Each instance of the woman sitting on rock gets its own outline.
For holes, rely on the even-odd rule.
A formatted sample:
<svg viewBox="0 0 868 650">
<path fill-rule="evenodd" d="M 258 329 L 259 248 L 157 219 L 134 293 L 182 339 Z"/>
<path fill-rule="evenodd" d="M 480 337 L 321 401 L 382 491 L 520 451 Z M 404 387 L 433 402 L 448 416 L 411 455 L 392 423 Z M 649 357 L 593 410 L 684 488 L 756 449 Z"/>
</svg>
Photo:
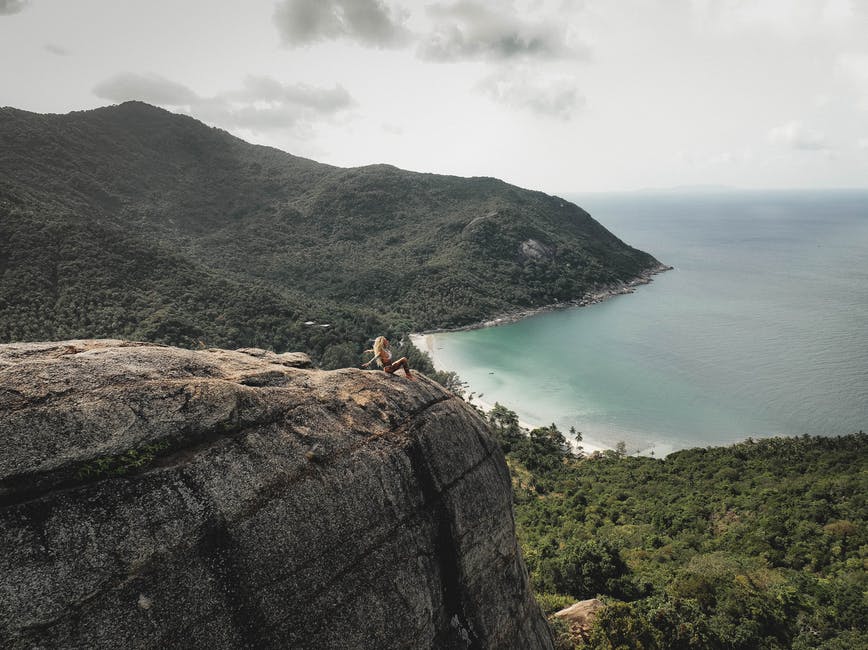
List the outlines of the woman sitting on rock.
<svg viewBox="0 0 868 650">
<path fill-rule="evenodd" d="M 387 373 L 391 374 L 402 367 L 407 378 L 414 381 L 408 365 L 408 361 L 406 357 L 402 357 L 396 361 L 392 362 L 392 354 L 389 348 L 390 344 L 387 338 L 383 336 L 379 336 L 374 340 L 373 348 L 365 351 L 365 353 L 373 353 L 374 357 L 362 366 L 367 368 L 375 359 L 380 367 Z"/>
</svg>

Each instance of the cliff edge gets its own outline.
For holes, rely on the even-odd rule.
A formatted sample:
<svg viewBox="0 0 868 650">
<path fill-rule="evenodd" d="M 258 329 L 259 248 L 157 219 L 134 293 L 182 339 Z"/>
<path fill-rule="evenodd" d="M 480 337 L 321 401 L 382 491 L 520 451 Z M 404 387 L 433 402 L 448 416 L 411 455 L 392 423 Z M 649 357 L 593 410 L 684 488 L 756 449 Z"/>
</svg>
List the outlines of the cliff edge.
<svg viewBox="0 0 868 650">
<path fill-rule="evenodd" d="M 509 477 L 501 452 L 474 411 L 424 376 L 413 382 L 379 372 L 311 370 L 304 354 L 277 355 L 257 349 L 192 351 L 112 339 L 0 345 L 0 643 L 3 647 L 414 648 L 552 648 L 550 631 L 530 592 L 525 569 L 514 534 Z"/>
</svg>

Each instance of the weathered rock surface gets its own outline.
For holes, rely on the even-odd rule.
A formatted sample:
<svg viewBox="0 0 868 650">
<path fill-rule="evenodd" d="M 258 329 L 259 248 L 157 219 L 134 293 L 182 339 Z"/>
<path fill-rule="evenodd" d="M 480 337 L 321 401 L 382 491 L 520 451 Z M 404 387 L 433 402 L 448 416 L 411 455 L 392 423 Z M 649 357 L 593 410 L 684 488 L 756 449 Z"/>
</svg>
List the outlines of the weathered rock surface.
<svg viewBox="0 0 868 650">
<path fill-rule="evenodd" d="M 587 638 L 591 628 L 598 615 L 599 610 L 604 607 L 603 602 L 595 598 L 576 602 L 576 603 L 555 613 L 554 616 L 564 620 L 569 624 L 572 634 L 583 638 Z"/>
<path fill-rule="evenodd" d="M 500 451 L 472 410 L 425 377 L 413 382 L 379 372 L 307 370 L 304 355 L 276 355 L 263 351 L 187 350 L 117 341 L 69 341 L 60 343 L 0 345 L 0 646 L 7 648 L 55 647 L 364 648 L 551 648 L 550 632 L 531 595 L 514 534 L 509 479 Z"/>
</svg>

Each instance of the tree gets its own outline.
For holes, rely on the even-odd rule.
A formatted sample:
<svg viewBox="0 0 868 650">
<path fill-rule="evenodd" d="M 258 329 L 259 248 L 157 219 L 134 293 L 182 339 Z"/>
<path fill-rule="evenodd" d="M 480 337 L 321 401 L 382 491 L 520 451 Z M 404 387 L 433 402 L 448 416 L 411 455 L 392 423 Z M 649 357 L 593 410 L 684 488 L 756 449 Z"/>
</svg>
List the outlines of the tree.
<svg viewBox="0 0 868 650">
<path fill-rule="evenodd" d="M 360 363 L 359 359 L 360 355 L 358 346 L 351 343 L 341 343 L 327 348 L 323 354 L 320 361 L 321 367 L 328 370 L 333 369 L 349 367 L 357 367 Z"/>
<path fill-rule="evenodd" d="M 590 635 L 590 647 L 601 650 L 649 650 L 657 647 L 655 631 L 648 624 L 642 616 L 638 615 L 628 603 L 620 602 L 613 602 L 600 610 Z"/>
<path fill-rule="evenodd" d="M 498 440 L 506 453 L 509 451 L 514 443 L 523 437 L 517 414 L 513 411 L 496 402 L 491 410 L 487 413 L 488 423 L 493 434 Z"/>
<path fill-rule="evenodd" d="M 570 539 L 558 545 L 556 552 L 539 560 L 534 576 L 534 582 L 537 588 L 545 592 L 568 594 L 579 600 L 595 597 L 600 594 L 604 594 L 625 598 L 633 596 L 634 589 L 629 577 L 629 569 L 621 558 L 618 549 L 605 540 L 584 540 Z"/>
<path fill-rule="evenodd" d="M 581 457 L 583 454 L 583 447 L 578 443 L 581 443 L 583 438 L 582 433 L 576 430 L 575 426 L 571 426 L 569 432 L 571 436 L 575 441 L 576 443 L 574 450 L 575 450 L 575 455 Z"/>
</svg>

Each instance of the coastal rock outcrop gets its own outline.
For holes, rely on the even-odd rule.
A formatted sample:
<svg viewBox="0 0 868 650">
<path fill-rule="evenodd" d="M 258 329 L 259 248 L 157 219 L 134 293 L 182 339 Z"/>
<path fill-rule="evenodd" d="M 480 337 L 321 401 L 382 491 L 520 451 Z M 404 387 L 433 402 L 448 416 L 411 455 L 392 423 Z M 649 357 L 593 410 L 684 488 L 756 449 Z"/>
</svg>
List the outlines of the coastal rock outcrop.
<svg viewBox="0 0 868 650">
<path fill-rule="evenodd" d="M 54 647 L 349 648 L 552 648 L 551 633 L 531 594 L 514 533 L 509 477 L 500 451 L 474 410 L 423 376 L 412 382 L 380 372 L 310 370 L 304 354 L 278 355 L 261 350 L 189 350 L 123 341 L 92 340 L 0 345 L 0 647 L 9 648 Z"/>
<path fill-rule="evenodd" d="M 520 243 L 519 251 L 523 259 L 530 260 L 551 260 L 554 256 L 552 249 L 539 241 L 531 238 Z"/>
<path fill-rule="evenodd" d="M 569 626 L 572 637 L 581 638 L 587 640 L 591 628 L 598 615 L 599 611 L 605 606 L 603 602 L 598 599 L 595 598 L 586 600 L 579 601 L 568 607 L 555 612 L 554 617 L 558 618 L 566 622 Z"/>
</svg>

